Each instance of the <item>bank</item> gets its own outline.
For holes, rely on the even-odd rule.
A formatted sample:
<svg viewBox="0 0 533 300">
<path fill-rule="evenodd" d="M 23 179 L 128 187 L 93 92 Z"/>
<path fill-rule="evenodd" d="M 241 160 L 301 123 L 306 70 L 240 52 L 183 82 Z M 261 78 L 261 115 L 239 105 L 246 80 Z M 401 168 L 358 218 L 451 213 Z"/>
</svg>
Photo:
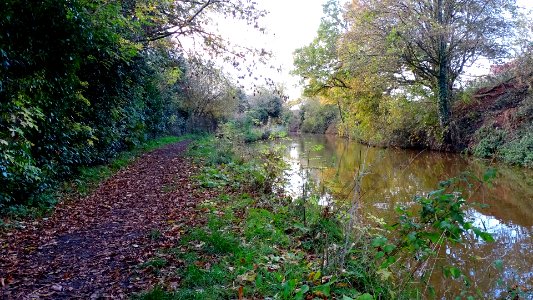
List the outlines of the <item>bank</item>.
<svg viewBox="0 0 533 300">
<path fill-rule="evenodd" d="M 450 124 L 447 128 L 443 129 L 438 125 L 436 113 L 436 104 L 429 100 L 411 101 L 398 99 L 370 105 L 371 109 L 362 104 L 357 104 L 359 110 L 349 111 L 354 102 L 367 100 L 341 101 L 337 103 L 331 103 L 324 99 L 318 100 L 309 99 L 297 110 L 293 111 L 293 117 L 289 126 L 292 132 L 327 134 L 334 134 L 358 141 L 364 144 L 380 147 L 393 147 L 411 149 L 423 149 L 470 154 L 478 158 L 501 161 L 513 165 L 529 168 L 533 168 L 533 96 L 531 86 L 533 74 L 518 74 L 511 68 L 507 73 L 485 77 L 461 90 L 455 91 Z"/>
</svg>

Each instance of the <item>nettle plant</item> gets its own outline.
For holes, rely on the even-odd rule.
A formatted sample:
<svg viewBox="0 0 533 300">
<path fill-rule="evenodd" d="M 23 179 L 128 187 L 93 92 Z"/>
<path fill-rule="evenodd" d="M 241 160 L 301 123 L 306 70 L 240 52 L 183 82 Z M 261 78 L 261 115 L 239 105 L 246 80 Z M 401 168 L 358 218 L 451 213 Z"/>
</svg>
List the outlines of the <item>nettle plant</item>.
<svg viewBox="0 0 533 300">
<path fill-rule="evenodd" d="M 438 189 L 421 196 L 415 197 L 413 204 L 396 207 L 398 217 L 392 225 L 384 222 L 380 224 L 385 233 L 377 235 L 372 241 L 371 245 L 374 251 L 374 260 L 379 270 L 379 273 L 392 278 L 392 274 L 403 274 L 398 277 L 401 290 L 409 282 L 416 278 L 426 282 L 434 271 L 436 260 L 431 263 L 431 258 L 436 258 L 447 245 L 465 243 L 465 236 L 472 232 L 479 240 L 486 242 L 494 242 L 493 236 L 484 230 L 475 226 L 472 220 L 466 216 L 466 210 L 471 204 L 464 198 L 468 191 L 475 191 L 482 184 L 490 184 L 497 172 L 492 168 L 480 179 L 468 173 L 463 174 L 458 177 L 441 182 Z M 465 271 L 460 269 L 457 265 L 441 265 L 440 268 L 445 278 L 461 279 L 468 288 L 470 281 Z M 428 291 L 434 290 L 429 286 Z"/>
</svg>

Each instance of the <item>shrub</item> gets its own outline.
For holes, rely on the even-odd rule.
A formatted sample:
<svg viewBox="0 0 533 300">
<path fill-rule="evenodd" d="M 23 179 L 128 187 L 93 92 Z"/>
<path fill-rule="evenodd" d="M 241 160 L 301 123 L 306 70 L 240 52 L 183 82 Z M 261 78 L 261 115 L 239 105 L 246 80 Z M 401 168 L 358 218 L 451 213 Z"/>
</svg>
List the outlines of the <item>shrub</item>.
<svg viewBox="0 0 533 300">
<path fill-rule="evenodd" d="M 504 130 L 490 126 L 484 126 L 475 132 L 474 139 L 477 141 L 472 150 L 473 155 L 480 158 L 489 158 L 494 156 L 505 141 L 506 134 Z"/>
<path fill-rule="evenodd" d="M 503 146 L 499 152 L 499 157 L 504 161 L 508 163 L 522 166 L 527 167 L 533 168 L 533 134 L 532 132 L 533 128 L 530 128 L 529 132 L 525 134 L 519 139 L 513 140 Z"/>
<path fill-rule="evenodd" d="M 302 120 L 301 125 L 301 131 L 307 133 L 325 133 L 328 128 L 333 124 L 337 122 L 338 116 L 338 108 L 334 105 L 322 105 L 316 100 L 308 100 L 302 107 L 300 114 Z"/>
</svg>

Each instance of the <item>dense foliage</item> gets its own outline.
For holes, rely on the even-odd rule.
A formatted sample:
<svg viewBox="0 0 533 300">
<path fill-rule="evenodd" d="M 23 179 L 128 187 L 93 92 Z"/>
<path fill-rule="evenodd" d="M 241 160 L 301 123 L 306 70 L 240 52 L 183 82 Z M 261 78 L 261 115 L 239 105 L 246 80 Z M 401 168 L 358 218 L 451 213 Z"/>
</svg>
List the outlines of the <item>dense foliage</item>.
<svg viewBox="0 0 533 300">
<path fill-rule="evenodd" d="M 511 144 L 496 155 L 507 161 L 527 166 L 526 151 L 516 149 L 528 149 L 529 139 L 525 133 L 531 122 L 530 118 L 509 109 L 517 107 L 519 111 L 527 111 L 531 91 L 531 44 L 523 40 L 531 36 L 530 20 L 519 13 L 514 1 L 456 1 L 452 0 L 432 1 L 353 1 L 343 7 L 338 1 L 330 0 L 324 6 L 324 14 L 315 39 L 310 44 L 295 51 L 294 56 L 295 74 L 300 76 L 305 84 L 305 95 L 319 97 L 324 110 L 333 105 L 339 109 L 339 119 L 336 125 L 337 133 L 374 145 L 426 148 L 461 151 L 467 149 L 482 157 L 491 157 L 500 145 L 490 140 L 482 140 L 483 130 L 508 131 L 504 142 Z M 493 74 L 480 81 L 469 82 L 461 77 L 469 66 L 481 58 L 491 59 L 497 63 L 503 58 L 509 59 L 509 63 L 493 65 Z M 303 106 L 300 131 L 317 131 L 309 126 L 321 121 L 316 115 L 306 113 Z M 500 120 L 509 115 L 513 115 L 511 124 L 501 124 Z M 330 125 L 325 118 L 322 123 L 311 127 L 324 128 Z M 497 140 L 498 136 L 486 137 Z"/>
<path fill-rule="evenodd" d="M 322 105 L 318 99 L 314 98 L 309 98 L 303 103 L 298 113 L 298 116 L 300 124 L 298 124 L 301 131 L 307 133 L 316 133 L 320 134 L 329 133 L 336 133 L 336 126 L 339 121 L 339 112 L 336 105 L 332 104 L 328 104 Z"/>
<path fill-rule="evenodd" d="M 280 92 L 263 87 L 255 91 L 254 95 L 242 95 L 239 99 L 239 109 L 232 119 L 223 126 L 220 134 L 227 138 L 233 139 L 237 137 L 236 143 L 240 141 L 247 143 L 273 138 L 284 137 L 287 135 L 286 128 L 288 121 L 286 118 L 287 111 L 283 104 L 283 99 Z"/>
<path fill-rule="evenodd" d="M 204 51 L 219 53 L 228 47 L 223 40 L 204 27 L 208 13 L 217 13 L 254 23 L 263 12 L 256 10 L 252 1 L 201 2 L 155 0 L 151 1 L 127 1 L 49 0 L 43 1 L 9 0 L 4 2 L 0 14 L 0 187 L 0 209 L 19 204 L 34 204 L 45 199 L 45 192 L 54 181 L 67 179 L 81 166 L 103 163 L 120 151 L 131 148 L 155 136 L 165 133 L 181 133 L 191 128 L 208 129 L 229 114 L 236 106 L 228 105 L 234 97 L 234 87 L 225 76 L 208 62 L 185 58 L 180 48 L 170 36 L 174 34 L 178 38 L 203 38 Z M 198 117 L 209 119 L 201 124 L 188 121 Z M 206 99 L 206 103 L 200 104 L 198 97 Z"/>
</svg>

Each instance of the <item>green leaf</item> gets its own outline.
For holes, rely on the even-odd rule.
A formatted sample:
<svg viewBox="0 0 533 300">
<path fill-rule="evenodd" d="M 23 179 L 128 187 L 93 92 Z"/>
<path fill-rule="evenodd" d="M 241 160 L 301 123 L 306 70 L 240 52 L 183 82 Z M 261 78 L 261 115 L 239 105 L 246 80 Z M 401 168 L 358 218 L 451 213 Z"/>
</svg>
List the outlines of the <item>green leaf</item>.
<svg viewBox="0 0 533 300">
<path fill-rule="evenodd" d="M 330 285 L 334 282 L 331 281 L 327 283 L 322 285 L 317 286 L 312 290 L 315 292 L 320 292 L 326 296 L 330 297 L 331 289 Z"/>
<path fill-rule="evenodd" d="M 463 226 L 464 229 L 467 230 L 471 229 L 473 225 L 472 224 L 471 222 L 465 222 Z"/>
<path fill-rule="evenodd" d="M 443 220 L 443 221 L 440 222 L 439 227 L 439 228 L 444 229 L 450 229 L 451 225 L 449 222 Z"/>
<path fill-rule="evenodd" d="M 435 289 L 433 286 L 428 286 L 428 294 L 430 299 L 434 299 L 436 298 L 436 294 Z"/>
<path fill-rule="evenodd" d="M 390 256 L 381 264 L 381 268 L 386 268 L 395 263 L 397 259 L 395 256 Z"/>
<path fill-rule="evenodd" d="M 494 168 L 490 168 L 484 173 L 483 177 L 483 181 L 486 182 L 490 182 L 494 179 L 496 178 L 497 174 L 497 170 Z"/>
<path fill-rule="evenodd" d="M 308 285 L 303 285 L 296 294 L 295 297 L 296 300 L 303 300 L 304 298 L 305 293 L 307 293 L 310 289 Z"/>
<path fill-rule="evenodd" d="M 367 293 L 363 294 L 357 297 L 356 300 L 373 300 L 374 298 L 371 294 Z"/>
<path fill-rule="evenodd" d="M 385 245 L 387 241 L 387 238 L 380 236 L 374 239 L 371 244 L 374 247 L 381 247 Z"/>
<path fill-rule="evenodd" d="M 313 277 L 312 277 L 314 281 L 316 281 L 321 278 L 321 272 L 319 271 L 315 272 L 314 271 Z"/>
<path fill-rule="evenodd" d="M 428 233 L 425 235 L 431 242 L 436 243 L 439 241 L 441 234 L 440 234 L 436 232 L 430 232 L 432 233 Z"/>
<path fill-rule="evenodd" d="M 493 237 L 490 233 L 482 231 L 481 229 L 477 228 L 473 228 L 474 233 L 478 236 L 483 240 L 486 242 L 493 242 L 495 241 Z"/>
<path fill-rule="evenodd" d="M 451 267 L 449 270 L 452 277 L 455 278 L 455 279 L 460 277 L 462 273 L 461 273 L 460 269 L 459 269 L 455 267 Z"/>
<path fill-rule="evenodd" d="M 480 232 L 478 236 L 486 242 L 494 242 L 495 240 L 491 234 L 486 232 Z"/>
<path fill-rule="evenodd" d="M 383 248 L 386 253 L 391 253 L 396 247 L 396 246 L 392 244 L 387 244 L 389 245 L 385 245 L 384 248 Z"/>
</svg>

